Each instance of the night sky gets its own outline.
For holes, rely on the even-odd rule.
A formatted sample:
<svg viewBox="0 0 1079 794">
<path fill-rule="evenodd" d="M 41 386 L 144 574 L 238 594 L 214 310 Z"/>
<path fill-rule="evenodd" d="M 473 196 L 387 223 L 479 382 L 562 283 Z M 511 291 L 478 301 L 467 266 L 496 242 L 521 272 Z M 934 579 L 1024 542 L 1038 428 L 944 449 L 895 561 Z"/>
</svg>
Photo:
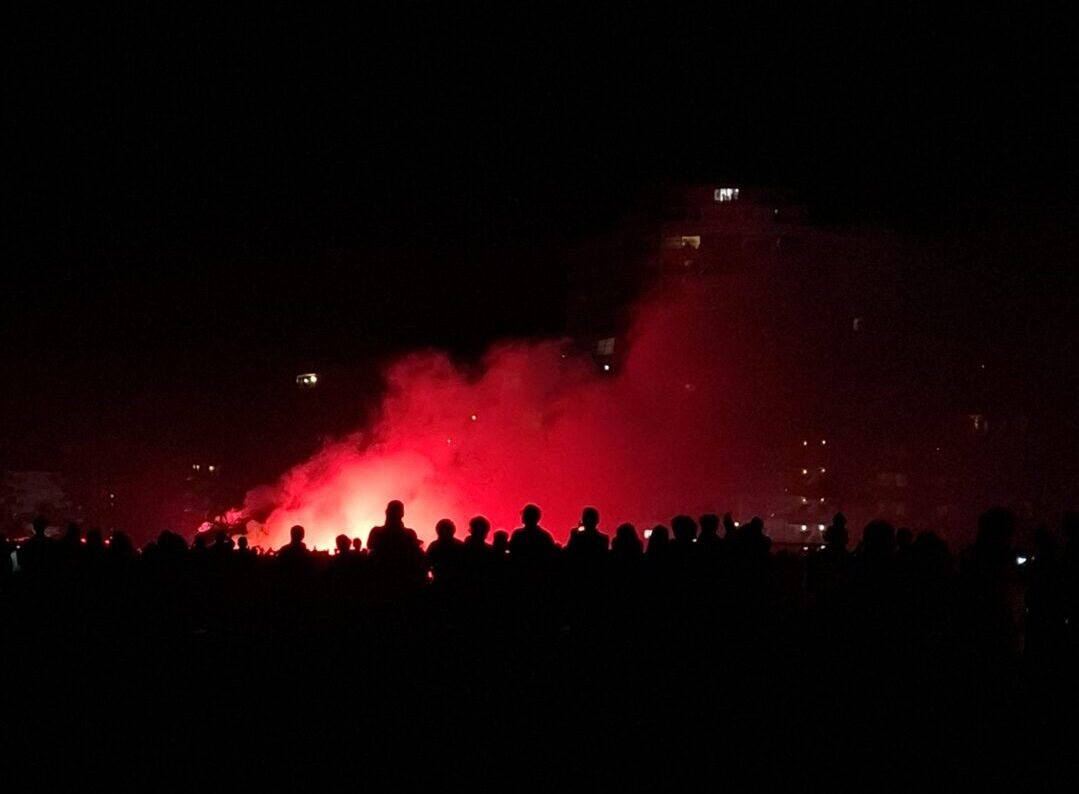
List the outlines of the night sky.
<svg viewBox="0 0 1079 794">
<path fill-rule="evenodd" d="M 582 241 L 613 224 L 647 191 L 670 182 L 726 182 L 793 186 L 821 222 L 892 227 L 910 250 L 912 325 L 930 325 L 975 350 L 1010 342 L 1014 358 L 1043 360 L 1046 381 L 1067 365 L 1074 340 L 1076 131 L 1075 23 L 1025 6 L 966 14 L 837 4 L 826 14 L 747 3 L 754 11 L 681 9 L 665 3 L 644 11 L 592 12 L 574 4 L 463 11 L 400 3 L 395 10 L 294 11 L 274 4 L 256 13 L 148 7 L 122 11 L 34 4 L 13 13 L 4 35 L 4 257 L 7 275 L 0 313 L 7 382 L 2 403 L 3 468 L 48 468 L 57 448 L 79 441 L 145 459 L 222 454 L 223 444 L 253 447 L 290 429 L 295 372 L 337 367 L 349 384 L 348 403 L 377 385 L 372 365 L 398 351 L 433 344 L 467 357 L 500 336 L 557 334 L 565 322 L 565 257 Z M 328 430 L 341 430 L 361 413 L 327 408 Z M 279 465 L 270 454 L 252 480 Z M 1051 399 L 1075 400 L 1069 387 Z"/>
</svg>

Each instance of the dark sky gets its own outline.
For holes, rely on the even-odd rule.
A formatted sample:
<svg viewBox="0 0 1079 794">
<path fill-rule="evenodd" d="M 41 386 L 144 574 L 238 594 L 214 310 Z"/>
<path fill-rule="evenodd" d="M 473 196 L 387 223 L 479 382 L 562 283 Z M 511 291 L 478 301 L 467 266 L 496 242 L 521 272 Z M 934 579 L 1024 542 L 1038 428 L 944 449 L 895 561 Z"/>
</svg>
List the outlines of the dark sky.
<svg viewBox="0 0 1079 794">
<path fill-rule="evenodd" d="M 429 343 L 469 352 L 499 335 L 549 333 L 562 327 L 564 253 L 620 216 L 644 190 L 665 182 L 723 179 L 794 186 L 829 221 L 885 223 L 919 245 L 951 247 L 942 294 L 961 294 L 969 280 L 995 282 L 988 294 L 1018 300 L 1023 314 L 1065 300 L 1075 285 L 1067 267 L 1074 215 L 1076 78 L 1073 19 L 1021 5 L 967 14 L 842 2 L 827 12 L 794 11 L 769 3 L 705 10 L 658 4 L 645 10 L 591 11 L 579 3 L 432 11 L 427 4 L 394 3 L 394 9 L 294 10 L 270 3 L 258 13 L 149 6 L 124 10 L 36 3 L 14 12 L 5 32 L 4 101 L 5 286 L 0 317 L 9 382 L 4 408 L 6 438 L 119 426 L 149 401 L 186 403 L 146 421 L 160 424 L 241 412 L 249 391 L 299 367 L 362 363 L 392 351 Z M 1030 252 L 1029 264 L 1008 256 L 986 271 L 993 251 Z M 970 257 L 959 239 L 987 255 Z"/>
</svg>

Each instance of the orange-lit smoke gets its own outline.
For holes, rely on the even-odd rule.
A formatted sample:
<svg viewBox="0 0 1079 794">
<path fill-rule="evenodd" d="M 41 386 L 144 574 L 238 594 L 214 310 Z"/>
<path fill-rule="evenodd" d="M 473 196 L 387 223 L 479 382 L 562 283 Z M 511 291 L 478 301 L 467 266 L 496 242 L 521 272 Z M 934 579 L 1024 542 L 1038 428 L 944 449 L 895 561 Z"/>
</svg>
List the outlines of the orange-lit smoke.
<svg viewBox="0 0 1079 794">
<path fill-rule="evenodd" d="M 249 524 L 253 544 L 276 547 L 286 541 L 291 524 L 305 525 L 309 547 L 329 548 L 338 533 L 365 538 L 372 526 L 382 523 L 386 501 L 400 498 L 406 505 L 406 522 L 428 541 L 438 518 L 451 517 L 463 535 L 468 518 L 482 512 L 497 529 L 517 527 L 520 507 L 531 500 L 544 508 L 543 524 L 561 541 L 576 522 L 583 505 L 597 505 L 608 531 L 625 519 L 643 525 L 669 519 L 673 513 L 724 509 L 733 487 L 745 487 L 748 475 L 738 462 L 743 451 L 757 440 L 754 388 L 763 387 L 753 357 L 737 354 L 751 325 L 737 306 L 724 304 L 728 285 L 716 280 L 673 287 L 640 305 L 628 333 L 619 339 L 614 366 L 606 373 L 588 354 L 563 355 L 564 342 L 502 342 L 489 349 L 478 372 L 462 372 L 441 352 L 421 352 L 401 359 L 386 372 L 387 390 L 375 425 L 331 444 L 285 474 L 277 484 L 250 492 L 245 510 L 249 515 L 268 503 L 274 506 L 264 524 Z"/>
</svg>

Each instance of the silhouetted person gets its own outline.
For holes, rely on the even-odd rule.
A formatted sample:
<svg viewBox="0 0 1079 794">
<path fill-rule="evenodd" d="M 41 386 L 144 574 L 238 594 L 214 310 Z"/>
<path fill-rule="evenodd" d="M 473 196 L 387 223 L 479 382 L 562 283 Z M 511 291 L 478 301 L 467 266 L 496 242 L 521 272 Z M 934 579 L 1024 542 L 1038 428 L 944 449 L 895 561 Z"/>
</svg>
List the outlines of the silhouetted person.
<svg viewBox="0 0 1079 794">
<path fill-rule="evenodd" d="M 360 573 L 363 559 L 359 553 L 353 550 L 352 540 L 346 534 L 339 534 L 335 539 L 335 551 L 331 559 L 328 573 L 331 582 L 337 590 L 339 596 L 350 592 L 358 586 L 357 578 Z"/>
<path fill-rule="evenodd" d="M 643 562 L 644 552 L 644 545 L 634 525 L 630 523 L 623 523 L 617 527 L 614 538 L 612 539 L 610 557 L 613 569 L 619 576 L 633 576 L 638 573 Z"/>
<path fill-rule="evenodd" d="M 456 527 L 452 520 L 445 518 L 436 523 L 436 540 L 431 543 L 427 551 L 427 563 L 432 573 L 433 579 L 436 583 L 442 583 L 456 579 L 460 576 L 464 568 L 464 543 L 455 537 Z"/>
<path fill-rule="evenodd" d="M 755 516 L 748 522 L 744 526 L 740 527 L 738 544 L 745 560 L 751 564 L 760 564 L 768 561 L 771 546 L 771 539 L 764 532 L 764 521 L 759 517 Z"/>
<path fill-rule="evenodd" d="M 36 575 L 45 572 L 52 562 L 53 550 L 53 541 L 46 536 L 48 520 L 41 516 L 36 516 L 32 523 L 33 535 L 21 545 L 17 552 L 18 565 L 22 572 L 28 575 Z"/>
<path fill-rule="evenodd" d="M 579 528 L 571 532 L 565 551 L 565 561 L 579 572 L 595 572 L 605 563 L 609 545 L 609 537 L 598 529 L 599 513 L 594 507 L 587 507 L 583 510 Z"/>
<path fill-rule="evenodd" d="M 282 570 L 291 573 L 299 573 L 306 572 L 310 565 L 310 556 L 304 540 L 305 536 L 305 528 L 300 525 L 295 525 L 290 528 L 290 542 L 279 549 L 277 555 L 278 563 Z"/>
<path fill-rule="evenodd" d="M 895 538 L 896 548 L 896 561 L 898 565 L 903 565 L 907 564 L 912 548 L 914 537 L 913 531 L 907 527 L 902 527 L 896 530 Z"/>
<path fill-rule="evenodd" d="M 677 515 L 672 518 L 671 529 L 673 538 L 670 544 L 670 553 L 678 565 L 683 566 L 688 565 L 694 553 L 697 534 L 697 523 L 693 518 L 687 515 Z"/>
<path fill-rule="evenodd" d="M 490 521 L 485 517 L 480 515 L 472 518 L 469 522 L 469 533 L 464 541 L 463 556 L 466 572 L 475 575 L 483 575 L 488 573 L 494 561 L 495 551 L 491 545 L 486 542 L 490 529 Z"/>
<path fill-rule="evenodd" d="M 725 512 L 722 519 L 724 530 L 724 540 L 732 547 L 738 540 L 739 528 L 730 512 Z"/>
<path fill-rule="evenodd" d="M 84 558 L 86 567 L 91 570 L 99 570 L 104 563 L 106 549 L 101 529 L 97 528 L 91 528 L 86 535 L 85 554 Z"/>
<path fill-rule="evenodd" d="M 10 543 L 3 531 L 0 531 L 0 582 L 6 582 L 13 572 L 13 561 L 11 555 L 15 552 L 15 548 L 14 544 Z"/>
<path fill-rule="evenodd" d="M 492 547 L 493 557 L 496 562 L 503 560 L 509 555 L 509 533 L 504 530 L 497 530 L 494 534 L 492 540 Z"/>
<path fill-rule="evenodd" d="M 82 538 L 82 531 L 76 522 L 70 522 L 67 526 L 64 534 L 60 542 L 63 555 L 68 558 L 77 558 L 81 552 Z"/>
<path fill-rule="evenodd" d="M 387 503 L 385 524 L 372 529 L 368 537 L 367 545 L 371 568 L 384 578 L 414 585 L 426 581 L 426 561 L 418 538 L 414 530 L 405 526 L 403 522 L 404 504 L 396 499 Z"/>
<path fill-rule="evenodd" d="M 722 543 L 722 539 L 719 534 L 720 517 L 712 512 L 701 516 L 699 522 L 699 533 L 697 539 L 697 543 L 700 548 L 708 553 L 713 553 Z"/>
<path fill-rule="evenodd" d="M 875 573 L 890 569 L 895 554 L 896 538 L 895 528 L 889 523 L 881 520 L 875 520 L 868 523 L 863 531 L 863 536 L 859 556 L 863 566 Z"/>
<path fill-rule="evenodd" d="M 838 601 L 845 592 L 850 580 L 852 557 L 848 549 L 849 537 L 845 515 L 836 512 L 831 523 L 824 532 L 825 548 L 809 556 L 807 560 L 807 593 L 811 606 L 829 612 L 838 607 Z"/>
<path fill-rule="evenodd" d="M 964 612 L 963 618 L 974 650 L 981 654 L 981 661 L 1000 661 L 1016 651 L 1017 630 L 1015 608 L 1018 603 L 1018 573 L 1011 541 L 1015 525 L 1015 517 L 1008 509 L 998 507 L 988 510 L 979 517 L 977 534 L 974 545 L 964 551 L 960 557 L 960 581 Z"/>
<path fill-rule="evenodd" d="M 352 547 L 354 552 L 358 554 L 363 554 L 364 552 L 362 539 L 360 537 L 352 538 Z"/>
<path fill-rule="evenodd" d="M 1066 632 L 1066 614 L 1063 592 L 1064 581 L 1056 546 L 1049 528 L 1043 524 L 1037 527 L 1034 534 L 1034 553 L 1025 566 L 1027 584 L 1025 601 L 1026 609 L 1026 626 L 1024 646 L 1024 654 L 1031 663 L 1043 665 L 1060 659 Z"/>
<path fill-rule="evenodd" d="M 1063 526 L 1065 541 L 1062 564 L 1062 597 L 1071 645 L 1075 652 L 1079 654 L 1079 512 L 1069 511 L 1063 515 Z"/>
<path fill-rule="evenodd" d="M 629 560 L 636 560 L 642 557 L 644 553 L 644 544 L 633 524 L 627 522 L 618 526 L 614 538 L 611 543 L 611 552 L 614 557 Z"/>
<path fill-rule="evenodd" d="M 509 547 L 510 558 L 518 568 L 530 571 L 535 571 L 549 567 L 553 564 L 558 548 L 549 532 L 540 526 L 541 510 L 537 505 L 527 504 L 521 513 L 523 526 L 515 530 L 510 538 Z"/>
<path fill-rule="evenodd" d="M 645 553 L 646 558 L 650 564 L 656 564 L 665 562 L 668 556 L 670 543 L 670 531 L 666 526 L 658 524 L 652 528 L 649 536 Z"/>
</svg>

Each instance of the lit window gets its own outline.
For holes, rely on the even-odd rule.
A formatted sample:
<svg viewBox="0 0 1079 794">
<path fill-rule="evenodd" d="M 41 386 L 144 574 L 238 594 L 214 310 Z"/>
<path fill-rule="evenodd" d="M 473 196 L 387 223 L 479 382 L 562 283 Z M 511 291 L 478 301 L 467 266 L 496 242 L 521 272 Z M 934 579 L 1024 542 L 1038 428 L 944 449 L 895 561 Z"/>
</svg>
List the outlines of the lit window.
<svg viewBox="0 0 1079 794">
<path fill-rule="evenodd" d="M 714 200 L 717 202 L 728 202 L 737 201 L 739 198 L 739 188 L 716 188 L 714 191 Z"/>
<path fill-rule="evenodd" d="M 312 388 L 318 384 L 318 377 L 317 373 L 302 373 L 296 377 L 296 383 L 301 388 Z"/>
<path fill-rule="evenodd" d="M 596 349 L 597 355 L 608 356 L 613 355 L 616 338 L 614 337 L 600 339 L 597 343 Z"/>
<path fill-rule="evenodd" d="M 664 247 L 673 250 L 680 250 L 688 248 L 696 250 L 700 248 L 701 244 L 701 239 L 700 235 L 677 235 L 664 238 Z"/>
</svg>

